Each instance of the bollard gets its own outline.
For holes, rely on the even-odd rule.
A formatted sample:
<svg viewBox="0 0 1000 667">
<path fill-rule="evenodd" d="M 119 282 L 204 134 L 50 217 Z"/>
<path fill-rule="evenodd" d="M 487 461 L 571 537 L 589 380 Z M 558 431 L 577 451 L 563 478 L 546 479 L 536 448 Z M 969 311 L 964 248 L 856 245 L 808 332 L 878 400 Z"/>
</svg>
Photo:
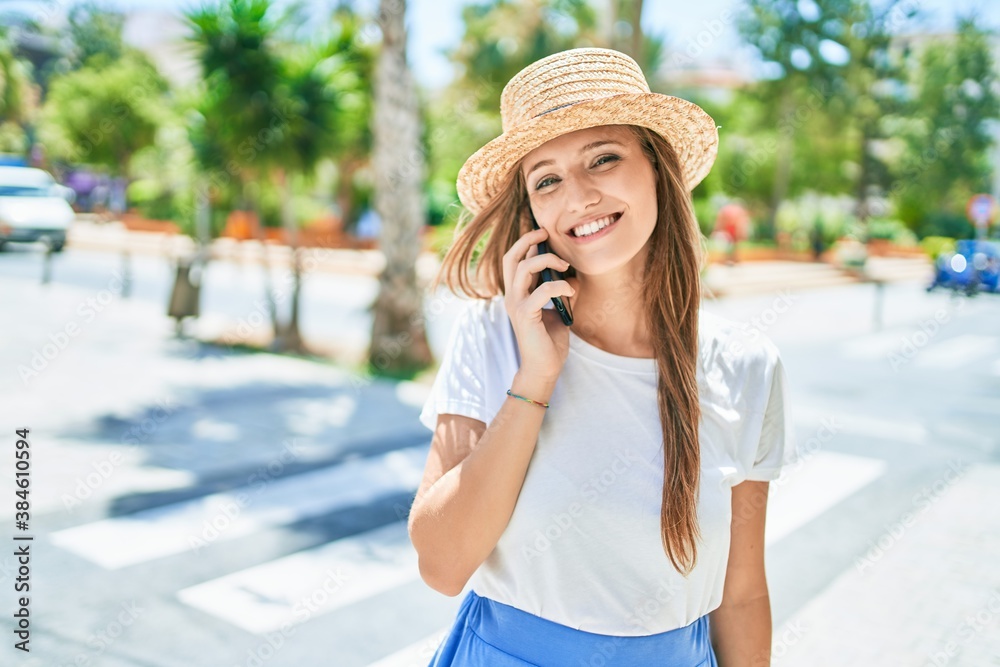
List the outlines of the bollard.
<svg viewBox="0 0 1000 667">
<path fill-rule="evenodd" d="M 41 283 L 45 285 L 49 284 L 51 279 L 51 273 L 53 250 L 53 243 L 49 240 L 45 238 L 45 252 L 43 258 L 43 270 Z"/>
<path fill-rule="evenodd" d="M 874 315 L 874 327 L 875 331 L 880 331 L 882 328 L 882 316 L 884 296 L 884 280 L 878 279 L 871 281 L 874 283 L 876 292 L 875 294 Z"/>
<path fill-rule="evenodd" d="M 122 281 L 121 296 L 126 299 L 130 296 L 132 280 L 131 269 L 130 254 L 126 248 L 122 255 Z"/>
<path fill-rule="evenodd" d="M 176 319 L 175 327 L 178 336 L 183 335 L 183 318 L 188 317 L 199 317 L 199 307 L 200 284 L 192 283 L 190 278 L 191 260 L 182 258 L 178 260 L 176 277 L 168 307 L 168 316 Z"/>
</svg>

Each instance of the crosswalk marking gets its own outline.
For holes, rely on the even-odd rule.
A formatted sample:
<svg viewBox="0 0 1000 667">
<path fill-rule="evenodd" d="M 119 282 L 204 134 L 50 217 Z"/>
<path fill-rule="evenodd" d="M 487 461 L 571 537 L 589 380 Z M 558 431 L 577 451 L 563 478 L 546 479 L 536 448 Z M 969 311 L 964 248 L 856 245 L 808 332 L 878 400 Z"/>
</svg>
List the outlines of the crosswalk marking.
<svg viewBox="0 0 1000 667">
<path fill-rule="evenodd" d="M 341 539 L 181 590 L 177 596 L 185 603 L 251 632 L 262 634 L 306 621 L 419 578 L 416 552 L 410 542 L 405 521 L 398 521 L 353 537 Z"/>
<path fill-rule="evenodd" d="M 342 508 L 370 503 L 393 492 L 416 490 L 421 479 L 429 445 L 418 445 L 268 482 L 263 487 L 251 486 L 142 511 L 126 516 L 106 519 L 54 532 L 50 537 L 53 543 L 110 570 L 117 569 L 222 541 L 244 536 L 270 526 L 282 525 Z"/>
<path fill-rule="evenodd" d="M 914 366 L 926 369 L 946 369 L 957 368 L 981 359 L 994 359 L 1000 356 L 1000 337 L 992 336 L 965 334 L 946 339 L 929 341 L 916 337 L 924 335 L 917 330 L 908 330 L 906 333 L 895 331 L 877 333 L 850 339 L 840 345 L 840 353 L 845 359 L 860 360 L 879 360 L 886 361 L 893 355 L 906 360 L 912 359 Z"/>
<path fill-rule="evenodd" d="M 803 404 L 795 405 L 793 414 L 796 424 L 813 428 L 827 420 L 831 421 L 838 434 L 850 434 L 874 437 L 897 442 L 903 442 L 920 445 L 930 443 L 930 433 L 924 425 L 910 420 L 893 420 L 835 411 Z"/>
<path fill-rule="evenodd" d="M 964 334 L 930 345 L 916 354 L 913 365 L 925 368 L 944 369 L 950 369 L 957 368 L 976 360 L 986 358 L 996 358 L 1000 353 L 1000 337 L 968 334 Z"/>
<path fill-rule="evenodd" d="M 819 451 L 784 469 L 781 477 L 770 484 L 765 532 L 765 544 L 771 544 L 788 535 L 883 475 L 888 465 L 884 460 L 832 452 Z"/>
<path fill-rule="evenodd" d="M 844 358 L 859 360 L 884 360 L 892 353 L 898 353 L 903 343 L 904 337 L 897 331 L 889 331 L 850 338 L 839 346 L 841 354 Z"/>
</svg>

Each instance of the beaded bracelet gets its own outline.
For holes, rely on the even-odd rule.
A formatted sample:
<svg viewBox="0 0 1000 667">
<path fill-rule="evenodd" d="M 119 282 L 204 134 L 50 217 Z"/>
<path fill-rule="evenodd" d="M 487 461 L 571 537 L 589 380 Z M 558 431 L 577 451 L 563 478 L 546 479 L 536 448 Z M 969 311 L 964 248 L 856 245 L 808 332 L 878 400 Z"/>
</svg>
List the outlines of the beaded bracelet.
<svg viewBox="0 0 1000 667">
<path fill-rule="evenodd" d="M 508 395 L 548 409 L 550 407 L 548 402 L 543 403 L 512 393 L 509 388 L 506 393 Z"/>
</svg>

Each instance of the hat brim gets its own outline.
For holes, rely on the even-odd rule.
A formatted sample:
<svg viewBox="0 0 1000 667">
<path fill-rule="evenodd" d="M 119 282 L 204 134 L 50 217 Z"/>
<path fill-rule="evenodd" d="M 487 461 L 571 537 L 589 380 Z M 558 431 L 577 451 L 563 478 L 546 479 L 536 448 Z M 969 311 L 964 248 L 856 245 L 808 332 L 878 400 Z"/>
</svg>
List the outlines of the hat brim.
<svg viewBox="0 0 1000 667">
<path fill-rule="evenodd" d="M 579 102 L 538 116 L 493 139 L 469 157 L 460 169 L 457 180 L 457 190 L 461 203 L 474 214 L 480 211 L 497 193 L 509 171 L 523 156 L 551 139 L 570 132 L 602 125 L 637 125 L 647 127 L 661 134 L 672 146 L 677 153 L 687 188 L 689 192 L 708 175 L 717 155 L 718 131 L 714 121 L 701 107 L 681 98 L 655 93 L 627 93 Z"/>
</svg>

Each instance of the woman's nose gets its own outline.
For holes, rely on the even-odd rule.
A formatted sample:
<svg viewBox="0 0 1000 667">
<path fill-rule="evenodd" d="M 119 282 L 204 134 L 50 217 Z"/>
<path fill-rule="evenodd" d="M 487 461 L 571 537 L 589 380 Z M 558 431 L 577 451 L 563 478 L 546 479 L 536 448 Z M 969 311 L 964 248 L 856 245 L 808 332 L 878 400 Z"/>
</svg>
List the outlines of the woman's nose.
<svg viewBox="0 0 1000 667">
<path fill-rule="evenodd" d="M 592 181 L 586 177 L 574 177 L 567 180 L 564 192 L 566 196 L 565 209 L 569 212 L 574 212 L 578 213 L 583 212 L 601 200 L 601 195 L 600 191 Z"/>
</svg>

